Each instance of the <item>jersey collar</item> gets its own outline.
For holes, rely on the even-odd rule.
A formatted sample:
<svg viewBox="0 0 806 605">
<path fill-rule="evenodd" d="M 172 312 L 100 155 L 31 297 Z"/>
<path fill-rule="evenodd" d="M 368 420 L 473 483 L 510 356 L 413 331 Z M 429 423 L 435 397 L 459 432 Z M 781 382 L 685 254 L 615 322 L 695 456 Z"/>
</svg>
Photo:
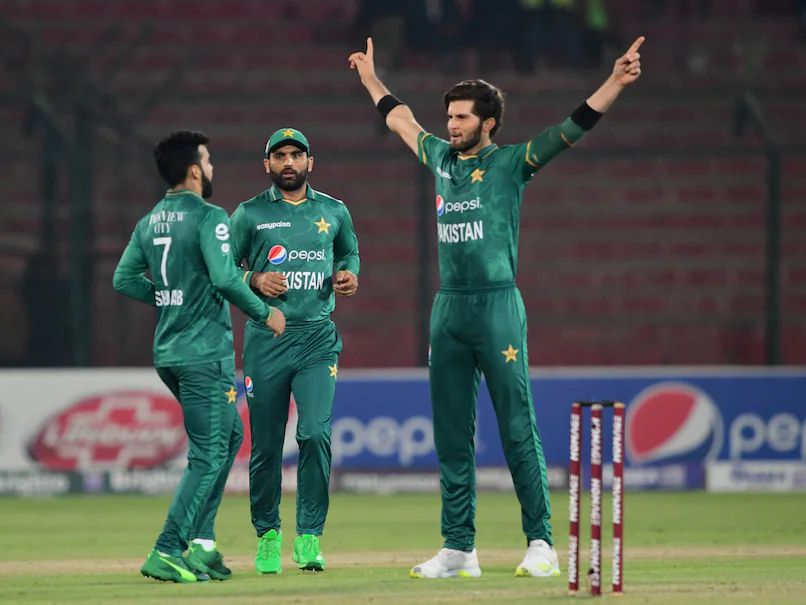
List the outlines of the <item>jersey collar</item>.
<svg viewBox="0 0 806 605">
<path fill-rule="evenodd" d="M 279 189 L 274 184 L 267 192 L 268 197 L 271 202 L 284 201 L 297 205 L 310 199 L 317 199 L 315 190 L 311 187 L 309 183 L 306 183 L 306 196 L 299 201 L 287 200 Z"/>
<path fill-rule="evenodd" d="M 165 197 L 173 197 L 183 195 L 191 195 L 203 201 L 206 201 L 202 197 L 195 192 L 188 188 L 184 188 L 180 189 L 170 189 L 166 191 Z"/>
<path fill-rule="evenodd" d="M 497 144 L 491 143 L 491 144 L 483 148 L 475 154 L 469 155 L 458 153 L 457 156 L 460 160 L 481 159 L 485 159 L 496 150 L 498 149 Z"/>
</svg>

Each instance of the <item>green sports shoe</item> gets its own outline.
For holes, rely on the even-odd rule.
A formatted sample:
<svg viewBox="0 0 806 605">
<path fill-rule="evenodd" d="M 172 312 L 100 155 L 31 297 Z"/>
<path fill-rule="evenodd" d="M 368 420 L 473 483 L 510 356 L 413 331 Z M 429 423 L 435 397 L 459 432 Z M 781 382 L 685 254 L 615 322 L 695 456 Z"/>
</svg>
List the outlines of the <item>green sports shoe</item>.
<svg viewBox="0 0 806 605">
<path fill-rule="evenodd" d="M 299 569 L 310 571 L 323 571 L 325 566 L 325 560 L 320 549 L 319 541 L 318 537 L 308 534 L 304 534 L 301 536 L 297 536 L 295 540 L 292 560 L 298 564 Z"/>
<path fill-rule="evenodd" d="M 281 547 L 282 547 L 282 534 L 273 529 L 258 538 L 258 548 L 256 553 L 255 562 L 257 572 L 261 574 L 278 574 L 282 573 Z"/>
<path fill-rule="evenodd" d="M 163 555 L 154 548 L 149 555 L 140 570 L 142 575 L 162 581 L 169 581 L 181 583 L 210 582 L 210 576 L 205 573 L 200 573 L 191 568 L 182 556 Z"/>
<path fill-rule="evenodd" d="M 212 579 L 222 581 L 230 579 L 232 575 L 231 571 L 224 563 L 223 557 L 217 548 L 211 551 L 206 551 L 202 545 L 195 543 L 191 543 L 190 549 L 185 557 L 187 564 L 195 571 L 206 574 Z"/>
</svg>

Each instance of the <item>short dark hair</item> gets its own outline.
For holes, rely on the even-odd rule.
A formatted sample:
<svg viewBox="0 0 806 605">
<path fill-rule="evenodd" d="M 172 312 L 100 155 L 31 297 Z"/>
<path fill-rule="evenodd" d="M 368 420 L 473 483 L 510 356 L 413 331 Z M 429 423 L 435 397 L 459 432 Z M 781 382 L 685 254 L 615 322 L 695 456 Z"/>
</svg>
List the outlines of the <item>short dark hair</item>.
<svg viewBox="0 0 806 605">
<path fill-rule="evenodd" d="M 200 164 L 199 145 L 208 145 L 209 139 L 205 134 L 197 131 L 179 130 L 172 133 L 158 143 L 155 147 L 153 153 L 159 173 L 171 188 L 184 182 L 187 177 L 188 170 L 191 166 Z"/>
<path fill-rule="evenodd" d="M 504 106 L 504 93 L 500 89 L 481 79 L 462 81 L 451 88 L 444 96 L 446 110 L 452 101 L 473 100 L 473 113 L 483 121 L 490 118 L 494 118 L 496 123 L 490 132 L 491 136 L 495 135 L 503 124 Z"/>
</svg>

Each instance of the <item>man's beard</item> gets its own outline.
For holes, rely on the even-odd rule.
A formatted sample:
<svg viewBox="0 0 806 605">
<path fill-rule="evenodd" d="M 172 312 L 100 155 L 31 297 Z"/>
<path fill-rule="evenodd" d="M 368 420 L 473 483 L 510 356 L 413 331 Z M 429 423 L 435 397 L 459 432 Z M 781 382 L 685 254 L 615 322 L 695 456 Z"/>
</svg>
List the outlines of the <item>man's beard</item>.
<svg viewBox="0 0 806 605">
<path fill-rule="evenodd" d="M 202 192 L 201 194 L 203 199 L 208 199 L 212 197 L 213 191 L 213 186 L 211 180 L 202 172 Z"/>
<path fill-rule="evenodd" d="M 283 191 L 290 192 L 300 189 L 306 182 L 308 173 L 308 169 L 306 168 L 301 171 L 294 171 L 294 177 L 289 177 L 285 176 L 281 173 L 270 171 L 270 177 L 277 188 Z"/>
<path fill-rule="evenodd" d="M 456 144 L 452 143 L 450 145 L 451 149 L 458 152 L 462 153 L 467 151 L 471 149 L 480 143 L 482 134 L 482 128 L 481 123 L 475 132 L 474 131 L 470 139 L 466 141 L 460 141 Z"/>
</svg>

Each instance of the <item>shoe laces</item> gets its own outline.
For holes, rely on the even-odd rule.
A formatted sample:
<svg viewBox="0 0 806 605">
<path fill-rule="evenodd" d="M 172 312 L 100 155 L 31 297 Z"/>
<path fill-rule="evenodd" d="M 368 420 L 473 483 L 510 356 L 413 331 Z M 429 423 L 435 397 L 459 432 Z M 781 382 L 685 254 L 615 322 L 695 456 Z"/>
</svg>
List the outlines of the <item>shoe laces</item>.
<svg viewBox="0 0 806 605">
<path fill-rule="evenodd" d="M 435 562 L 447 559 L 457 558 L 459 551 L 446 548 L 444 548 L 439 551 L 437 555 L 428 562 Z M 465 554 L 464 552 L 460 554 Z"/>
<path fill-rule="evenodd" d="M 259 540 L 258 555 L 262 558 L 267 558 L 271 555 L 276 555 L 279 551 L 279 541 L 277 537 L 273 539 L 263 536 L 261 536 Z"/>
<path fill-rule="evenodd" d="M 553 552 L 551 547 L 545 542 L 541 542 L 536 544 L 530 545 L 527 549 L 527 557 L 535 557 L 540 556 L 552 561 L 553 556 Z"/>
<path fill-rule="evenodd" d="M 315 536 L 302 536 L 302 542 L 301 551 L 306 555 L 314 555 L 318 554 L 320 550 L 318 538 Z"/>
</svg>

